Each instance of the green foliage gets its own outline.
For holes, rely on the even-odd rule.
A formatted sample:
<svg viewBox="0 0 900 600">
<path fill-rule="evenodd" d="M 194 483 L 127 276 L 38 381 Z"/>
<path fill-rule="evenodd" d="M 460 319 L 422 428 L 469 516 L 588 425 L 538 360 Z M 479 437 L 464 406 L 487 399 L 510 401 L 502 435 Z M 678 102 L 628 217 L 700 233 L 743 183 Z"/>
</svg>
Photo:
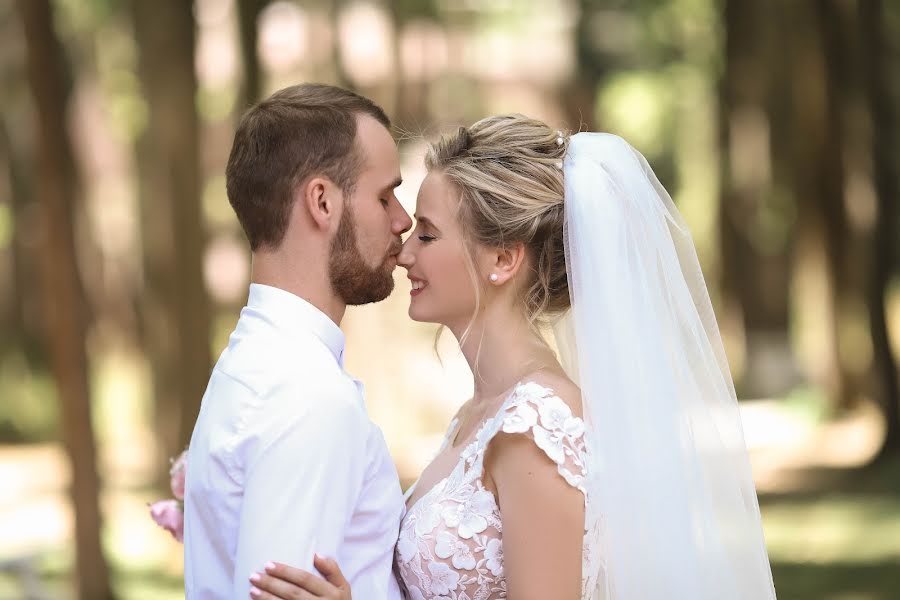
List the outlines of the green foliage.
<svg viewBox="0 0 900 600">
<path fill-rule="evenodd" d="M 896 460 L 876 470 L 841 473 L 835 472 L 819 474 L 827 484 L 787 495 L 770 498 L 762 497 L 761 504 L 766 538 L 778 597 L 802 600 L 893 600 L 900 585 L 900 464 Z"/>
<path fill-rule="evenodd" d="M 59 426 L 55 385 L 49 373 L 31 369 L 22 353 L 14 352 L 0 358 L 0 388 L 4 399 L 0 406 L 0 442 L 10 443 L 39 442 L 51 441 L 58 438 Z"/>
<path fill-rule="evenodd" d="M 90 31 L 112 16 L 116 10 L 124 5 L 124 0 L 55 0 L 54 4 L 57 28 L 61 31 Z"/>
<path fill-rule="evenodd" d="M 437 0 L 391 0 L 390 5 L 393 12 L 396 16 L 398 22 L 403 23 L 419 18 L 438 20 L 440 14 Z"/>
<path fill-rule="evenodd" d="M 134 142 L 147 125 L 148 110 L 136 71 L 137 51 L 136 44 L 130 33 L 115 25 L 110 25 L 99 29 L 93 37 L 99 82 L 106 100 L 112 128 L 115 134 L 123 141 Z"/>
<path fill-rule="evenodd" d="M 627 139 L 649 157 L 658 157 L 671 150 L 670 143 L 675 106 L 672 86 L 665 73 L 650 71 L 631 70 L 618 73 L 608 78 L 598 97 L 598 111 L 601 128 L 615 131 Z"/>
<path fill-rule="evenodd" d="M 782 401 L 782 406 L 791 413 L 798 416 L 811 423 L 817 423 L 824 422 L 829 415 L 828 406 L 828 398 L 823 389 L 808 385 L 798 387 L 790 391 Z"/>
<path fill-rule="evenodd" d="M 12 240 L 14 224 L 13 214 L 10 205 L 4 202 L 5 203 L 0 203 L 0 251 L 5 250 L 10 244 Z"/>
<path fill-rule="evenodd" d="M 207 86 L 200 86 L 196 98 L 197 110 L 202 119 L 208 122 L 216 122 L 231 117 L 238 100 L 238 88 L 232 86 L 225 88 L 217 88 L 213 89 Z"/>
</svg>

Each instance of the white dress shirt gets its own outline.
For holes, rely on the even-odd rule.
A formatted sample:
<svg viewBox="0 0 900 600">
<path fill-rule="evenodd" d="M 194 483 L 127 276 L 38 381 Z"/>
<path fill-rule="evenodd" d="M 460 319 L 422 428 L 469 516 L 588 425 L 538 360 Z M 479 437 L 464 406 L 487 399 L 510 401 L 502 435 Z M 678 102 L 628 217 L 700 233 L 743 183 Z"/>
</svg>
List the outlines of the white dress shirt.
<svg viewBox="0 0 900 600">
<path fill-rule="evenodd" d="M 393 553 L 404 508 L 398 475 L 380 430 L 367 417 L 361 384 L 343 371 L 344 334 L 323 312 L 295 295 L 273 287 L 253 284 L 237 325 L 210 378 L 190 444 L 185 499 L 185 586 L 187 599 L 249 599 L 249 576 L 274 560 L 313 572 L 313 553 L 335 558 L 352 587 L 353 596 L 362 600 L 398 600 L 402 597 L 392 570 Z"/>
</svg>

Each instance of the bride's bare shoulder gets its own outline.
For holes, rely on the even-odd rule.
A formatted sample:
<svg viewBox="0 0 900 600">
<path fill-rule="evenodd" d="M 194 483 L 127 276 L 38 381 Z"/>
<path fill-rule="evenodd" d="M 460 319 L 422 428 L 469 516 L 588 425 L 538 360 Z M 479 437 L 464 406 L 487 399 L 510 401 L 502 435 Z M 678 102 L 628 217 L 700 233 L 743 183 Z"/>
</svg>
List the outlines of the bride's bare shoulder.
<svg viewBox="0 0 900 600">
<path fill-rule="evenodd" d="M 575 416 L 583 416 L 581 393 L 580 388 L 561 369 L 551 368 L 549 369 L 543 369 L 530 376 L 528 380 L 553 391 L 554 395 L 558 397 L 569 406 Z"/>
</svg>

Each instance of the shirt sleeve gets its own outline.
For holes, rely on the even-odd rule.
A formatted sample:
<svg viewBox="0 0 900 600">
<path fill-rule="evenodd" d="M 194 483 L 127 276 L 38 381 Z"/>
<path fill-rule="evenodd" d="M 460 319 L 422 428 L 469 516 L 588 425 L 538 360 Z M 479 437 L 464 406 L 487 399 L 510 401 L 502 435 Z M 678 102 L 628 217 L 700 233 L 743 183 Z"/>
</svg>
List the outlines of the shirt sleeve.
<svg viewBox="0 0 900 600">
<path fill-rule="evenodd" d="M 235 552 L 235 568 L 233 582 L 233 598 L 243 600 L 249 597 L 249 577 L 252 572 L 261 572 L 267 560 L 281 562 L 315 573 L 312 554 L 336 557 L 362 487 L 365 474 L 368 421 L 353 397 L 331 397 L 333 392 L 322 397 L 311 398 L 307 409 L 277 428 L 272 440 L 263 445 L 245 471 L 243 498 Z"/>
</svg>

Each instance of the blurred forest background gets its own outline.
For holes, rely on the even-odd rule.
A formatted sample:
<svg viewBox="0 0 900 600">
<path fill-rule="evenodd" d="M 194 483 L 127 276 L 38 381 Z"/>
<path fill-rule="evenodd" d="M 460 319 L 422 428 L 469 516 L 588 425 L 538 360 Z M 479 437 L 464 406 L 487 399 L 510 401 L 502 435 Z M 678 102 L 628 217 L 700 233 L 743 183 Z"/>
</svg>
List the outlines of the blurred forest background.
<svg viewBox="0 0 900 600">
<path fill-rule="evenodd" d="M 900 597 L 900 403 L 897 366 L 900 342 L 900 3 L 882 0 L 399 0 L 0 0 L 0 578 L 0 598 L 182 598 L 181 547 L 147 518 L 146 501 L 167 496 L 167 461 L 187 444 L 212 362 L 223 348 L 246 298 L 250 252 L 226 199 L 223 173 L 236 121 L 248 105 L 285 85 L 312 80 L 352 87 L 383 105 L 397 126 L 405 182 L 398 195 L 412 213 L 426 139 L 489 114 L 520 111 L 571 131 L 602 130 L 621 134 L 645 154 L 692 226 L 733 368 L 759 490 L 777 591 L 782 599 L 881 600 Z M 416 477 L 472 383 L 451 339 L 440 340 L 441 362 L 432 349 L 435 328 L 407 320 L 406 281 L 398 269 L 398 292 L 380 304 L 348 311 L 348 369 L 366 382 L 371 417 L 383 428 L 405 484 Z"/>
</svg>

